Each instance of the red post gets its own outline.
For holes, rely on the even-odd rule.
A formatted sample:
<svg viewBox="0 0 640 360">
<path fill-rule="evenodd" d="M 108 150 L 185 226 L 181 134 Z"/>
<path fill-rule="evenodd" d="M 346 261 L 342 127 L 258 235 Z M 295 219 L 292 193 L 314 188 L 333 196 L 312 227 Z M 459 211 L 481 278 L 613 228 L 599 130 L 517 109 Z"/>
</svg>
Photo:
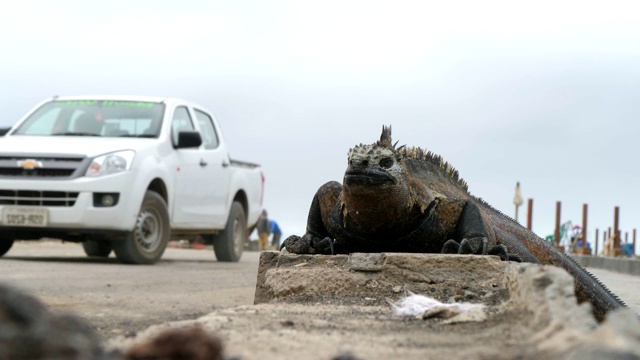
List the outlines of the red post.
<svg viewBox="0 0 640 360">
<path fill-rule="evenodd" d="M 556 220 L 554 236 L 554 241 L 556 246 L 560 245 L 559 244 L 560 238 L 560 224 L 561 202 L 557 200 L 556 205 Z"/>
<path fill-rule="evenodd" d="M 527 228 L 530 230 L 532 230 L 532 219 L 533 203 L 533 199 L 529 198 L 531 199 L 528 199 L 528 203 L 527 220 Z"/>
<path fill-rule="evenodd" d="M 615 250 L 616 249 L 620 249 L 620 240 L 619 219 L 619 206 L 614 207 L 614 234 L 613 232 L 614 240 L 614 252 Z"/>
<path fill-rule="evenodd" d="M 585 204 L 583 204 L 583 210 L 582 231 L 582 248 L 585 249 L 587 248 L 587 216 L 588 206 L 585 202 Z"/>
</svg>

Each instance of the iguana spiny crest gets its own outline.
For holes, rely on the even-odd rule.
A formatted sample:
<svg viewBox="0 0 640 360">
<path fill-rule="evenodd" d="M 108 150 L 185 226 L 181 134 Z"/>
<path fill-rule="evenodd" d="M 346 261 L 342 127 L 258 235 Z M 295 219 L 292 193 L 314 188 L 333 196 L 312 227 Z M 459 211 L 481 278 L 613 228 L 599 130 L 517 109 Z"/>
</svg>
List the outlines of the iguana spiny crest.
<svg viewBox="0 0 640 360">
<path fill-rule="evenodd" d="M 392 161 L 398 163 L 409 160 L 413 160 L 430 164 L 433 168 L 440 169 L 442 174 L 454 181 L 463 191 L 468 191 L 468 185 L 464 180 L 459 178 L 459 173 L 452 165 L 442 159 L 442 157 L 429 151 L 426 151 L 418 147 L 407 147 L 404 145 L 397 147 L 398 142 L 392 143 L 392 135 L 391 126 L 383 126 L 381 135 L 379 140 L 372 144 L 360 144 L 349 150 L 348 155 L 348 159 L 349 165 L 365 162 L 369 164 L 378 164 L 383 168 L 389 168 L 393 167 Z"/>
</svg>

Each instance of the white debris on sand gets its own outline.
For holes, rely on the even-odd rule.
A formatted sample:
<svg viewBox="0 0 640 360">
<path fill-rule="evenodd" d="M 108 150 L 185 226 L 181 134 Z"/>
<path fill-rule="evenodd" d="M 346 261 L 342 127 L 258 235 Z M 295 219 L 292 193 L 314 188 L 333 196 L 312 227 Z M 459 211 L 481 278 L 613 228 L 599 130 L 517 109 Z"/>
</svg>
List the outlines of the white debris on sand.
<svg viewBox="0 0 640 360">
<path fill-rule="evenodd" d="M 422 318 L 425 319 L 435 317 L 449 319 L 448 323 L 466 321 L 481 321 L 485 319 L 484 308 L 485 304 L 463 303 L 443 303 L 433 298 L 426 296 L 412 293 L 411 291 L 406 290 L 406 296 L 395 303 L 388 298 L 386 299 L 397 316 Z M 472 315 L 470 316 L 462 316 L 464 315 Z"/>
</svg>

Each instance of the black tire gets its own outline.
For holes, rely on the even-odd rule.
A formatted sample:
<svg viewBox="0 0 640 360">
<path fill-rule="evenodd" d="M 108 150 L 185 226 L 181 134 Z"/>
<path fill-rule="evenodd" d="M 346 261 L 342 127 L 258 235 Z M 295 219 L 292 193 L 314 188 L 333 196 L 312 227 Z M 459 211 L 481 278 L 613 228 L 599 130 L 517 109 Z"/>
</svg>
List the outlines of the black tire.
<svg viewBox="0 0 640 360">
<path fill-rule="evenodd" d="M 234 201 L 232 204 L 228 220 L 225 229 L 216 235 L 214 236 L 213 243 L 214 252 L 218 261 L 225 262 L 238 262 L 242 254 L 247 237 L 247 220 L 243 206 L 238 202 Z"/>
<path fill-rule="evenodd" d="M 0 256 L 2 256 L 6 254 L 11 248 L 14 243 L 14 239 L 10 239 L 0 238 Z"/>
<path fill-rule="evenodd" d="M 153 191 L 147 191 L 144 198 L 133 230 L 122 241 L 114 241 L 112 245 L 118 260 L 124 263 L 133 264 L 152 264 L 158 261 L 161 257 L 165 250 L 170 237 L 170 221 L 166 203 L 162 197 L 157 193 Z"/>
<path fill-rule="evenodd" d="M 111 242 L 107 241 L 86 240 L 82 244 L 84 251 L 87 256 L 94 257 L 101 257 L 105 258 L 109 256 L 112 250 Z"/>
</svg>

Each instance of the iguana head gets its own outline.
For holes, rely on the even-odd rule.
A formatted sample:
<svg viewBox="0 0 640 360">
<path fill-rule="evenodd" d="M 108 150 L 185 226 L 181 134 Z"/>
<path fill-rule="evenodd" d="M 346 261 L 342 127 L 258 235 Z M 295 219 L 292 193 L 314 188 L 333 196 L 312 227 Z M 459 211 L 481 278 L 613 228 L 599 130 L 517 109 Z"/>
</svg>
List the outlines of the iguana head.
<svg viewBox="0 0 640 360">
<path fill-rule="evenodd" d="M 425 186 L 416 182 L 408 172 L 408 168 L 406 162 L 406 150 L 403 146 L 396 149 L 396 144 L 392 144 L 391 135 L 391 127 L 383 127 L 382 134 L 379 140 L 369 145 L 360 144 L 349 150 L 348 157 L 348 166 L 344 176 L 342 202 L 343 215 L 347 215 L 349 219 L 357 223 L 362 231 L 376 232 L 381 227 L 397 228 L 392 222 L 396 220 L 406 222 L 411 221 L 421 214 L 433 199 L 432 195 Z"/>
<path fill-rule="evenodd" d="M 403 170 L 399 162 L 394 146 L 390 145 L 391 140 L 390 135 L 392 129 L 384 127 L 382 136 L 378 142 L 368 145 L 364 145 L 360 144 L 349 150 L 348 157 L 348 167 L 345 174 L 344 181 L 345 186 L 353 187 L 355 191 L 367 191 L 373 187 L 377 187 L 388 188 L 396 185 L 403 180 Z"/>
<path fill-rule="evenodd" d="M 348 167 L 345 173 L 340 205 L 345 227 L 354 222 L 362 233 L 385 234 L 385 231 L 402 231 L 404 227 L 409 226 L 426 212 L 430 204 L 437 198 L 455 198 L 468 196 L 467 183 L 460 178 L 457 171 L 439 156 L 418 147 L 398 147 L 391 141 L 391 127 L 384 126 L 379 140 L 369 145 L 360 144 L 349 150 L 348 157 Z"/>
</svg>

